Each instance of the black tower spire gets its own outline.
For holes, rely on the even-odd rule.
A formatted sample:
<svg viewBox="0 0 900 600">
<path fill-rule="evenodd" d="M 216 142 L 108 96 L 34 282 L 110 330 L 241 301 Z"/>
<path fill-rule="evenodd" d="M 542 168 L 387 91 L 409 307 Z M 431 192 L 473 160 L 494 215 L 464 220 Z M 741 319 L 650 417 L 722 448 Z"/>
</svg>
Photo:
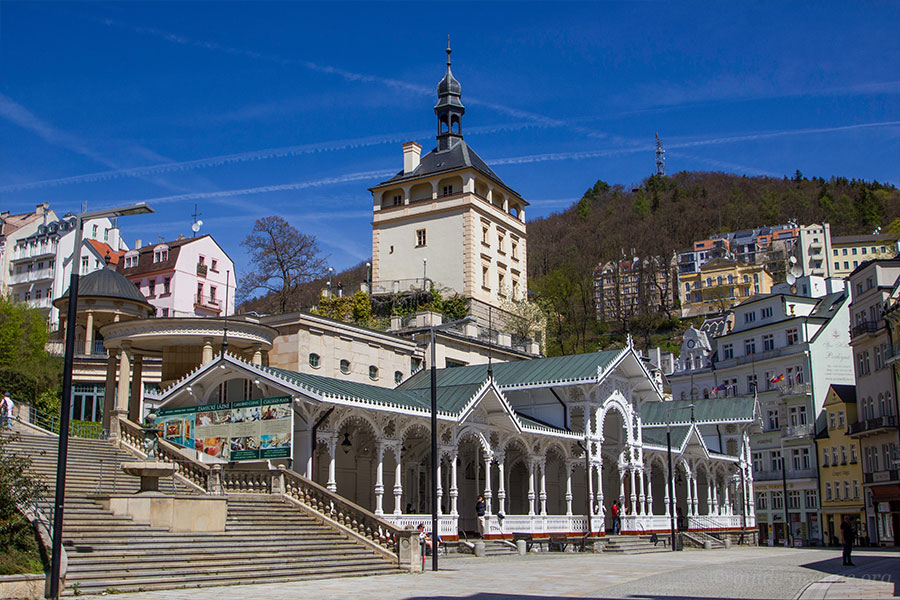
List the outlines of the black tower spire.
<svg viewBox="0 0 900 600">
<path fill-rule="evenodd" d="M 446 74 L 437 86 L 438 100 L 434 110 L 438 120 L 437 151 L 447 150 L 453 147 L 462 140 L 461 117 L 465 113 L 465 109 L 461 102 L 461 85 L 454 77 L 451 71 L 451 49 L 448 35 L 447 60 L 447 67 Z"/>
</svg>

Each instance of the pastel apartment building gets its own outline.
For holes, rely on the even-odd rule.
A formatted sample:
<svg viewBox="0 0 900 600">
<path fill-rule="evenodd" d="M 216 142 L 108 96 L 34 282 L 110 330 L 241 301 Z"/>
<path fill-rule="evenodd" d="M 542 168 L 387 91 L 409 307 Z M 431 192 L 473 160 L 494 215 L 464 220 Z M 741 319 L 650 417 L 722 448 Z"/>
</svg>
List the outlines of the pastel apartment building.
<svg viewBox="0 0 900 600">
<path fill-rule="evenodd" d="M 884 234 L 873 234 L 871 235 L 841 236 L 831 238 L 830 264 L 833 277 L 845 278 L 864 262 L 875 259 L 893 258 L 900 250 L 900 242 L 897 238 Z"/>
<path fill-rule="evenodd" d="M 234 297 L 236 282 L 233 262 L 210 235 L 189 238 L 180 238 L 173 241 L 142 245 L 139 239 L 136 244 L 136 248 L 125 253 L 116 269 L 135 284 L 151 305 L 155 307 L 157 317 L 226 316 L 234 313 Z"/>
</svg>

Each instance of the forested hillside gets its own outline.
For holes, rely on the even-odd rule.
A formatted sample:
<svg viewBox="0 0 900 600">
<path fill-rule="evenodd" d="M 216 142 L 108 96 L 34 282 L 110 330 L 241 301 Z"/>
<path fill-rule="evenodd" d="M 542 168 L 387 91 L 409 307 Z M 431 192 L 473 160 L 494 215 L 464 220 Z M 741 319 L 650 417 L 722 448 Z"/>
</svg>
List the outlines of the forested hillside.
<svg viewBox="0 0 900 600">
<path fill-rule="evenodd" d="M 712 234 L 794 221 L 803 224 L 828 221 L 833 236 L 871 233 L 878 227 L 897 232 L 900 214 L 900 191 L 892 186 L 858 180 L 805 178 L 799 172 L 791 180 L 707 172 L 683 172 L 670 176 L 652 176 L 632 190 L 599 181 L 570 209 L 528 223 L 528 251 L 529 285 L 533 292 L 563 317 L 548 322 L 548 354 L 588 351 L 615 341 L 618 333 L 594 322 L 592 271 L 596 264 L 624 256 L 669 256 Z M 660 340 L 657 334 L 679 326 L 661 315 L 648 313 L 630 327 L 645 344 Z"/>
</svg>

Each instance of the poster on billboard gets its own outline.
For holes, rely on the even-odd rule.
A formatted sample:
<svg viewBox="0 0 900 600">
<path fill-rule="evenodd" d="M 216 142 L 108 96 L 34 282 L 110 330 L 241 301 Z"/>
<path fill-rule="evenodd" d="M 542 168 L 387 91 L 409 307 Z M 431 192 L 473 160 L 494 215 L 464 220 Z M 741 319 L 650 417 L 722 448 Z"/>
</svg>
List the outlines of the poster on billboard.
<svg viewBox="0 0 900 600">
<path fill-rule="evenodd" d="M 292 454 L 293 410 L 288 396 L 167 409 L 159 409 L 155 424 L 166 441 L 230 461 L 240 461 L 276 458 L 289 458 Z"/>
</svg>

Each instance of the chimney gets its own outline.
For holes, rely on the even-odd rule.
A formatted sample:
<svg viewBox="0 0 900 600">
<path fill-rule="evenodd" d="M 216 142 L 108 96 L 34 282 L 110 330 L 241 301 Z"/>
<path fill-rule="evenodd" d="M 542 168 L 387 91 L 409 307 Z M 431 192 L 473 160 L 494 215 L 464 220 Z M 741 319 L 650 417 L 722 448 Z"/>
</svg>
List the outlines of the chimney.
<svg viewBox="0 0 900 600">
<path fill-rule="evenodd" d="M 140 249 L 142 246 L 142 241 L 139 237 L 135 242 L 135 249 Z"/>
<path fill-rule="evenodd" d="M 414 141 L 403 143 L 404 167 L 403 174 L 408 174 L 414 171 L 419 165 L 422 146 Z"/>
</svg>

